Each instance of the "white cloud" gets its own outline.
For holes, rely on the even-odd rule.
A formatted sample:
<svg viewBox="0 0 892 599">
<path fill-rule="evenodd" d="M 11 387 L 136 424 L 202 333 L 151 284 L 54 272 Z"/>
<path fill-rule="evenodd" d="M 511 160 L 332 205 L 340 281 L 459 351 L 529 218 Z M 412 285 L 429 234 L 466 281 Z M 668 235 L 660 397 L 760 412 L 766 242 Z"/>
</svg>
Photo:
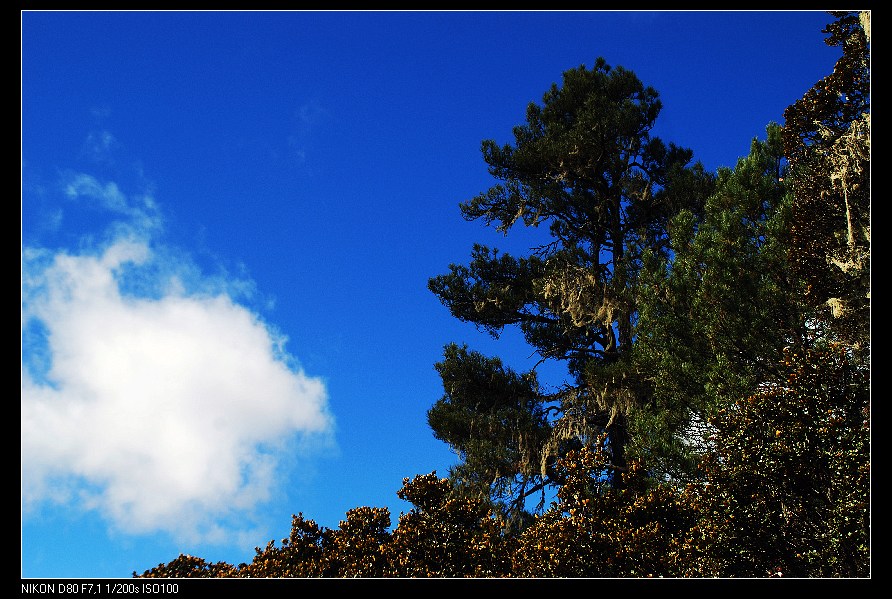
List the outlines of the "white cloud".
<svg viewBox="0 0 892 599">
<path fill-rule="evenodd" d="M 276 491 L 283 460 L 300 440 L 328 441 L 332 425 L 324 382 L 305 373 L 284 349 L 286 339 L 209 277 L 197 282 L 195 272 L 182 269 L 169 248 L 153 247 L 145 236 L 122 235 L 100 250 L 83 249 L 75 253 L 24 248 L 22 282 L 22 493 L 26 514 L 46 502 L 60 502 L 83 509 L 98 509 L 117 530 L 133 533 L 168 531 L 180 539 L 215 540 L 244 532 L 244 526 L 226 524 L 243 521 Z M 74 178 L 68 192 L 101 199 L 105 208 L 129 217 L 138 231 L 157 225 L 154 203 L 136 207 L 112 184 L 102 185 L 89 176 Z"/>
</svg>

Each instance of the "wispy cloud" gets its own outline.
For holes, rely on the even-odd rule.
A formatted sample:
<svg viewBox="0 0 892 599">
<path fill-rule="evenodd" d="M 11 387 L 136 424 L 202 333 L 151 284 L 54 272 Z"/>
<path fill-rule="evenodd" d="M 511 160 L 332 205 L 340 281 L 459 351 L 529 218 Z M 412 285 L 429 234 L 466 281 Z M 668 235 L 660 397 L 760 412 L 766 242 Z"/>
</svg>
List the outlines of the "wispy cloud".
<svg viewBox="0 0 892 599">
<path fill-rule="evenodd" d="M 114 184 L 81 173 L 70 177 L 64 189 L 69 198 L 84 199 L 120 217 L 102 246 L 85 241 L 75 249 L 22 248 L 22 493 L 26 516 L 46 502 L 61 502 L 76 509 L 97 510 L 119 531 L 134 533 L 166 531 L 180 539 L 221 541 L 244 532 L 243 522 L 278 489 L 283 457 L 313 442 L 328 443 L 332 425 L 324 382 L 305 373 L 285 348 L 286 338 L 254 311 L 240 303 L 231 289 L 244 288 L 243 282 L 202 275 L 186 256 L 160 243 L 161 211 L 149 195 L 128 196 Z"/>
<path fill-rule="evenodd" d="M 151 235 L 159 231 L 162 226 L 162 220 L 160 212 L 151 195 L 143 194 L 127 197 L 114 182 L 103 183 L 91 175 L 79 173 L 72 176 L 65 186 L 65 192 L 69 199 L 76 200 L 89 201 L 93 203 L 94 207 L 114 214 L 125 219 L 117 223 L 119 227 L 123 225 L 132 230 L 134 229 L 142 234 Z"/>
</svg>

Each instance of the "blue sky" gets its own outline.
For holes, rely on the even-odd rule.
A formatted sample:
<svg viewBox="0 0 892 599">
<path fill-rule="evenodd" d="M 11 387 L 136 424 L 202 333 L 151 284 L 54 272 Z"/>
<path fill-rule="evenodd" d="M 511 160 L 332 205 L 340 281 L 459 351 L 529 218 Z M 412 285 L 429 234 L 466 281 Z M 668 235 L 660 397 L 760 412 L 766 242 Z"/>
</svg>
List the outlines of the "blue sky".
<svg viewBox="0 0 892 599">
<path fill-rule="evenodd" d="M 389 507 L 393 522 L 412 506 L 395 497 L 404 477 L 448 470 L 456 458 L 426 425 L 426 411 L 443 393 L 434 365 L 448 342 L 464 343 L 524 371 L 536 360 L 511 331 L 497 341 L 454 319 L 426 287 L 428 279 L 467 259 L 475 241 L 522 254 L 535 240 L 519 231 L 508 236 L 461 218 L 457 205 L 494 185 L 479 152 L 482 139 L 512 142 L 511 129 L 564 71 L 604 57 L 610 65 L 626 67 L 659 92 L 664 106 L 654 134 L 688 148 L 709 170 L 734 165 L 770 121 L 781 122 L 783 110 L 832 69 L 839 51 L 824 45 L 821 31 L 832 18 L 822 12 L 26 12 L 21 13 L 22 41 L 22 577 L 125 578 L 186 553 L 234 563 L 251 560 L 254 548 L 289 535 L 291 514 L 300 513 L 331 529 L 355 506 Z M 560 383 L 559 366 L 544 369 L 546 382 Z"/>
</svg>

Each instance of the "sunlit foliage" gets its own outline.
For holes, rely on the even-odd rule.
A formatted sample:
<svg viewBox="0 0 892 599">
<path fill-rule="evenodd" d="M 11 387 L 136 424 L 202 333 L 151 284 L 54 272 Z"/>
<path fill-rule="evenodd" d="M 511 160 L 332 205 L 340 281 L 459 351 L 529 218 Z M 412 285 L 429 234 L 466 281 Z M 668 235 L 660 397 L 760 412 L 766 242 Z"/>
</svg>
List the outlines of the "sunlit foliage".
<svg viewBox="0 0 892 599">
<path fill-rule="evenodd" d="M 675 576 L 679 570 L 679 545 L 695 520 L 694 512 L 681 501 L 681 495 L 669 486 L 649 488 L 642 463 L 633 461 L 624 476 L 627 484 L 620 488 L 606 484 L 601 474 L 610 456 L 606 455 L 602 438 L 600 442 L 570 452 L 558 462 L 566 481 L 558 493 L 558 501 L 521 535 L 519 548 L 514 557 L 514 575 L 530 577 L 644 577 Z"/>
<path fill-rule="evenodd" d="M 701 516 L 690 537 L 686 575 L 725 576 L 765 576 L 779 573 L 799 577 L 861 577 L 869 575 L 870 555 L 870 373 L 853 362 L 850 351 L 836 344 L 821 349 L 784 352 L 783 367 L 788 380 L 728 406 L 714 419 L 716 446 L 702 461 L 705 483 L 688 489 L 692 505 Z"/>
<path fill-rule="evenodd" d="M 832 334 L 856 347 L 864 354 L 869 353 L 870 291 L 870 43 L 869 12 L 834 13 L 836 18 L 826 29 L 828 45 L 841 47 L 842 55 L 831 74 L 823 78 L 785 111 L 785 150 L 789 160 L 795 198 L 792 230 L 792 254 L 797 272 L 808 284 L 805 297 Z"/>
</svg>

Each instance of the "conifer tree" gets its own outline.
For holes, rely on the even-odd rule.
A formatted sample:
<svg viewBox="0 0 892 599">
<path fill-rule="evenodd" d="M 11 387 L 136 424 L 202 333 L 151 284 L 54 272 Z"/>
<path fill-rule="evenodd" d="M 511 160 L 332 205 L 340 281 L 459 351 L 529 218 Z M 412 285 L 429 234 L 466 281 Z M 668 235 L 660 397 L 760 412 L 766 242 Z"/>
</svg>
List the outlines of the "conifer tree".
<svg viewBox="0 0 892 599">
<path fill-rule="evenodd" d="M 686 209 L 673 218 L 669 232 L 674 250 L 671 259 L 647 250 L 639 290 L 639 318 L 636 329 L 637 340 L 632 362 L 649 390 L 650 402 L 636 406 L 631 415 L 634 452 L 658 475 L 685 481 L 694 475 L 697 460 L 710 433 L 707 422 L 717 409 L 756 392 L 761 385 L 778 380 L 778 360 L 784 347 L 801 343 L 806 333 L 800 298 L 802 286 L 792 274 L 788 257 L 791 196 L 784 176 L 781 126 L 769 124 L 765 141 L 752 140 L 750 155 L 740 159 L 734 169 L 719 169 L 714 193 L 707 200 L 701 219 Z"/>
<path fill-rule="evenodd" d="M 493 139 L 482 142 L 482 153 L 492 175 L 502 182 L 459 206 L 465 219 L 482 221 L 507 235 L 516 226 L 548 228 L 548 240 L 520 258 L 477 244 L 467 266 L 452 264 L 448 273 L 431 279 L 428 286 L 457 318 L 498 336 L 507 326 L 517 326 L 542 360 L 558 360 L 567 366 L 568 380 L 554 391 L 539 384 L 535 372 L 516 374 L 499 361 L 450 345 L 438 369 L 443 377 L 445 396 L 430 409 L 429 422 L 436 436 L 456 449 L 463 461 L 452 473 L 454 480 L 468 491 L 495 497 L 509 514 L 523 514 L 527 496 L 558 481 L 553 459 L 584 441 L 606 433 L 609 456 L 606 475 L 617 487 L 623 483 L 620 473 L 627 469 L 628 415 L 633 406 L 649 400 L 627 365 L 638 308 L 637 287 L 644 249 L 665 257 L 670 250 L 667 226 L 671 217 L 684 208 L 698 215 L 714 181 L 698 164 L 691 166 L 692 152 L 650 135 L 662 106 L 655 89 L 644 86 L 634 73 L 621 67 L 613 68 L 599 58 L 591 70 L 582 66 L 564 72 L 562 86 L 554 84 L 540 103 L 527 106 L 526 123 L 513 128 L 514 143 L 500 146 Z"/>
</svg>

